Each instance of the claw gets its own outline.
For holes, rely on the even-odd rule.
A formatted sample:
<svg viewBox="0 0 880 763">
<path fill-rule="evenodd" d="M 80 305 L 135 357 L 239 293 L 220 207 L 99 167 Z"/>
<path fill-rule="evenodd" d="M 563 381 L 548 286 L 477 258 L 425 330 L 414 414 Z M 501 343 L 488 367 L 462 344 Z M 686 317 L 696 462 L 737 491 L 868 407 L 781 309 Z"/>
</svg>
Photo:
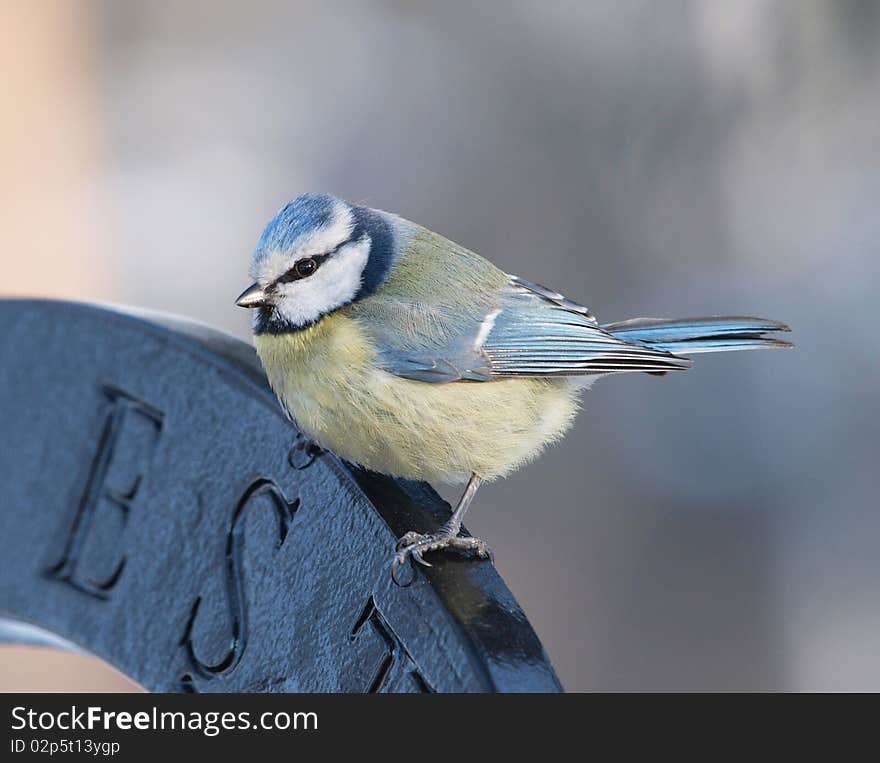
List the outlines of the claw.
<svg viewBox="0 0 880 763">
<path fill-rule="evenodd" d="M 420 550 L 416 548 L 409 553 L 420 565 L 427 567 L 433 567 L 433 565 L 424 559 Z"/>
<path fill-rule="evenodd" d="M 484 542 L 480 542 L 482 543 L 475 544 L 474 549 L 478 557 L 487 559 L 494 563 L 494 553 L 490 547 Z"/>
<path fill-rule="evenodd" d="M 401 568 L 405 563 L 405 557 L 401 558 L 399 554 L 394 560 L 391 567 L 391 576 L 394 583 L 399 587 L 408 587 L 413 582 L 415 575 L 412 576 L 408 581 L 404 582 L 400 580 L 399 572 Z"/>
<path fill-rule="evenodd" d="M 408 559 L 412 558 L 414 563 L 424 567 L 434 567 L 424 557 L 424 553 L 431 551 L 437 551 L 445 549 L 469 552 L 479 558 L 487 558 L 494 563 L 494 554 L 488 545 L 482 540 L 469 537 L 462 537 L 446 533 L 444 527 L 440 532 L 432 534 L 422 534 L 412 531 L 407 533 L 399 539 L 396 545 L 396 553 L 391 566 L 391 575 L 395 584 L 402 587 L 406 587 L 412 583 L 416 575 L 414 567 L 412 571 L 412 577 L 406 582 L 401 581 L 400 569 L 406 565 Z"/>
</svg>

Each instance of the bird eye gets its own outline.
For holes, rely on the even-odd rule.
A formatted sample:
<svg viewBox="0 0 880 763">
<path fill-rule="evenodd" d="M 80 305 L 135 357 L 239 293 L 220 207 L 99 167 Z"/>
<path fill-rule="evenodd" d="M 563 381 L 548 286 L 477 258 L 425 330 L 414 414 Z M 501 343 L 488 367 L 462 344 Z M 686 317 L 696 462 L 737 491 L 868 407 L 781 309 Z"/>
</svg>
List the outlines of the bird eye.
<svg viewBox="0 0 880 763">
<path fill-rule="evenodd" d="M 316 255 L 312 257 L 305 258 L 297 262 L 286 272 L 276 279 L 274 286 L 278 284 L 283 284 L 300 280 L 312 275 L 319 267 L 332 253 L 321 255 Z"/>
<path fill-rule="evenodd" d="M 308 258 L 299 261 L 295 264 L 294 269 L 297 275 L 302 278 L 307 277 L 314 273 L 318 266 L 314 258 Z"/>
</svg>

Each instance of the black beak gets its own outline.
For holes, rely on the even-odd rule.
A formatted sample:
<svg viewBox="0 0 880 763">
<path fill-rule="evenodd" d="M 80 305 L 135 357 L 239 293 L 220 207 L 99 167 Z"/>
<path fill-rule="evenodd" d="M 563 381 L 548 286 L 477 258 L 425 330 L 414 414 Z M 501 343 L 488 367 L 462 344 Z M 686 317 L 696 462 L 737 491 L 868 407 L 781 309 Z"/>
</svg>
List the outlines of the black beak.
<svg viewBox="0 0 880 763">
<path fill-rule="evenodd" d="M 267 305 L 269 300 L 263 289 L 256 282 L 241 293 L 236 300 L 236 305 L 240 307 L 251 309 Z"/>
</svg>

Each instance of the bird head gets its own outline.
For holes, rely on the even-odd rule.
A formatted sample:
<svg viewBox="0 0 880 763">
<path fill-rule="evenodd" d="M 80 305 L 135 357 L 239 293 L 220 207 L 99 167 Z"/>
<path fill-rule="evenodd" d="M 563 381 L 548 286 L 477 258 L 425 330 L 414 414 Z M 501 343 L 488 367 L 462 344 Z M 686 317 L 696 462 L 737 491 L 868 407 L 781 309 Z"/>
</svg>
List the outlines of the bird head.
<svg viewBox="0 0 880 763">
<path fill-rule="evenodd" d="M 304 194 L 285 205 L 267 225 L 254 251 L 250 273 L 254 281 L 235 301 L 238 306 L 255 310 L 254 332 L 279 334 L 298 331 L 313 325 L 327 315 L 375 292 L 387 278 L 395 257 L 396 239 L 393 216 L 364 207 L 359 207 L 327 194 Z"/>
</svg>

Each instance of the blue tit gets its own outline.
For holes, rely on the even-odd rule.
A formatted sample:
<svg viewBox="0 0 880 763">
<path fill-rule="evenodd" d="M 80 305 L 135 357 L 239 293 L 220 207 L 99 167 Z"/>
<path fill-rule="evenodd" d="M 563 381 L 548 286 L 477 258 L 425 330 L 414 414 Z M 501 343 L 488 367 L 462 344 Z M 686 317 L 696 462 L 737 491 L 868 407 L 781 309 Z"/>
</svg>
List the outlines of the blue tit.
<svg viewBox="0 0 880 763">
<path fill-rule="evenodd" d="M 238 296 L 237 305 L 252 309 L 255 346 L 271 384 L 287 414 L 306 435 L 343 458 L 371 470 L 403 478 L 467 484 L 450 520 L 435 534 L 407 533 L 400 541 L 392 565 L 394 576 L 409 557 L 425 565 L 425 553 L 447 548 L 487 556 L 490 550 L 481 539 L 459 536 L 463 517 L 481 482 L 505 476 L 532 459 L 569 429 L 578 409 L 580 393 L 601 375 L 634 372 L 658 374 L 688 369 L 695 353 L 792 346 L 770 333 L 789 330 L 782 322 L 746 317 L 718 317 L 676 320 L 641 318 L 601 326 L 587 308 L 539 284 L 507 274 L 482 257 L 429 230 L 390 213 L 351 204 L 329 195 L 305 194 L 286 204 L 266 226 L 253 254 L 250 273 L 255 283 Z"/>
</svg>

